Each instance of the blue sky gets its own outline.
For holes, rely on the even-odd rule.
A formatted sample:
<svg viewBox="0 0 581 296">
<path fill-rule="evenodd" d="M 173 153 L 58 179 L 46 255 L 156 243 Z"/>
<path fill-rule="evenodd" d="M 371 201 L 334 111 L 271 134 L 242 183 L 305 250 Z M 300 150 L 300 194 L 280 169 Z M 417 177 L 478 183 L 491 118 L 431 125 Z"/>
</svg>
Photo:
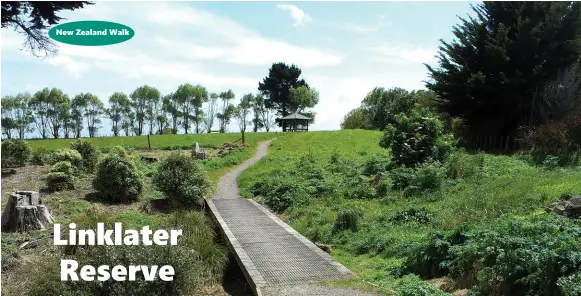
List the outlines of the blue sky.
<svg viewBox="0 0 581 296">
<path fill-rule="evenodd" d="M 211 92 L 219 92 L 231 89 L 236 93 L 236 101 L 245 93 L 253 93 L 273 62 L 295 63 L 302 69 L 305 80 L 320 92 L 320 102 L 314 109 L 317 115 L 313 130 L 337 130 L 344 115 L 359 105 L 364 96 L 375 86 L 405 88 L 409 90 L 424 88 L 427 72 L 423 63 L 434 64 L 440 39 L 452 40 L 452 27 L 459 22 L 458 16 L 464 17 L 472 11 L 468 2 L 141 2 L 99 2 L 89 8 L 60 14 L 69 21 L 90 20 L 103 20 L 121 23 L 135 29 L 135 37 L 125 43 L 100 47 L 87 47 L 59 44 L 60 53 L 54 58 L 41 59 L 21 50 L 23 38 L 8 29 L 2 29 L 1 54 L 1 96 L 27 91 L 33 93 L 44 87 L 58 87 L 71 96 L 81 92 L 89 92 L 97 95 L 107 104 L 108 96 L 117 91 L 129 93 L 139 86 L 146 84 L 157 87 L 163 94 L 172 92 L 182 83 L 202 84 Z M 111 135 L 109 123 L 105 120 L 99 134 Z M 233 121 L 228 130 L 237 131 L 237 124 Z"/>
</svg>

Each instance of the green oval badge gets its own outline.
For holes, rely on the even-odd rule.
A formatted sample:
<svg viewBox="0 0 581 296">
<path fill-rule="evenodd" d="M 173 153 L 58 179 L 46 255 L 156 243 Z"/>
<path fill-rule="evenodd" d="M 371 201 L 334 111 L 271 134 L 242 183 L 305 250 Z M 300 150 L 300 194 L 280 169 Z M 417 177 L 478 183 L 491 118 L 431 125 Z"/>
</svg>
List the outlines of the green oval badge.
<svg viewBox="0 0 581 296">
<path fill-rule="evenodd" d="M 77 21 L 60 24 L 50 29 L 48 33 L 49 37 L 59 42 L 73 45 L 88 46 L 100 46 L 116 44 L 127 41 L 135 36 L 134 30 L 127 26 L 117 23 L 105 21 Z"/>
</svg>

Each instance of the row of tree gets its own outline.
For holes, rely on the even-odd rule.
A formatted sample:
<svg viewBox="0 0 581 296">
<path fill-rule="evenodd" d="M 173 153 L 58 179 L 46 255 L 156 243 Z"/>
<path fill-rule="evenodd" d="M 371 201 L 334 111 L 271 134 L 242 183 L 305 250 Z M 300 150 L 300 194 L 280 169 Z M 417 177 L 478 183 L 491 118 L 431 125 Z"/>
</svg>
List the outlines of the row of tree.
<svg viewBox="0 0 581 296">
<path fill-rule="evenodd" d="M 224 133 L 233 118 L 238 119 L 242 133 L 251 125 L 254 132 L 264 129 L 269 132 L 276 124 L 275 114 L 285 116 L 293 112 L 314 115 L 306 110 L 318 103 L 318 93 L 302 80 L 297 80 L 301 73 L 297 66 L 278 63 L 273 65 L 269 74 L 259 85 L 259 92 L 255 94 L 244 94 L 237 105 L 232 104 L 236 94 L 231 90 L 218 93 L 211 93 L 203 86 L 186 83 L 179 86 L 175 92 L 163 95 L 154 87 L 147 85 L 140 86 L 128 95 L 121 92 L 115 92 L 108 99 L 108 109 L 98 97 L 90 93 L 80 93 L 71 98 L 58 88 L 45 88 L 32 95 L 28 93 L 20 93 L 14 96 L 6 96 L 1 99 L 3 135 L 9 139 L 16 137 L 23 139 L 26 133 L 36 131 L 43 138 L 79 138 L 86 126 L 89 137 L 97 137 L 103 118 L 110 119 L 113 136 L 176 133 L 183 129 L 185 134 L 210 132 L 217 120 L 219 132 Z"/>
</svg>

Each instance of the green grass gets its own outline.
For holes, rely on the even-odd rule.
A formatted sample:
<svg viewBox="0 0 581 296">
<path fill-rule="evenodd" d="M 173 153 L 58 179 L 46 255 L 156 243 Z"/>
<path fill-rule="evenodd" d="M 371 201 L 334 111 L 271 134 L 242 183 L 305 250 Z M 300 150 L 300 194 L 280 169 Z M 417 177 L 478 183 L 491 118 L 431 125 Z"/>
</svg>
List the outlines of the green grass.
<svg viewBox="0 0 581 296">
<path fill-rule="evenodd" d="M 198 134 L 156 135 L 150 135 L 151 149 L 190 149 L 195 142 L 199 142 L 202 147 L 213 148 L 221 146 L 226 142 L 233 142 L 242 138 L 240 133 L 223 133 L 219 134 Z M 123 146 L 127 148 L 140 149 L 148 149 L 148 138 L 145 134 L 144 136 L 97 137 L 95 138 L 84 138 L 94 144 L 103 151 L 105 151 L 116 146 Z M 70 143 L 76 139 L 39 139 L 37 140 L 28 140 L 28 142 L 33 149 L 41 147 L 50 150 L 55 150 L 64 148 L 68 148 Z M 258 132 L 260 133 L 246 133 L 246 140 L 251 146 L 256 143 L 272 137 L 277 133 Z"/>
<path fill-rule="evenodd" d="M 405 197 L 402 191 L 390 190 L 386 196 L 369 199 L 345 198 L 342 193 L 349 185 L 343 184 L 353 178 L 358 183 L 368 182 L 369 178 L 357 179 L 366 161 L 385 151 L 378 146 L 381 132 L 354 130 L 343 130 L 334 132 L 289 133 L 273 142 L 269 149 L 269 155 L 243 173 L 238 180 L 242 196 L 264 199 L 261 195 L 254 197 L 255 186 L 267 181 L 283 189 L 291 187 L 287 194 L 298 200 L 281 215 L 291 226 L 311 240 L 335 246 L 334 257 L 358 274 L 360 278 L 351 284 L 357 287 L 363 283 L 373 283 L 384 293 L 391 294 L 399 290 L 402 279 L 397 274 L 401 264 L 415 245 L 425 240 L 428 233 L 456 229 L 461 225 L 485 225 L 504 215 L 523 216 L 541 212 L 543 207 L 558 199 L 564 194 L 581 194 L 581 170 L 577 168 L 548 170 L 534 166 L 516 157 L 509 156 L 477 155 L 462 154 L 462 162 L 474 173 L 463 178 L 445 180 L 441 188 L 434 192 Z M 430 222 L 425 224 L 413 222 L 396 224 L 388 221 L 394 214 L 412 208 L 423 208 L 431 217 Z M 337 212 L 351 210 L 362 212 L 357 232 L 334 230 Z M 482 170 L 474 170 L 479 158 L 483 158 Z M 330 164 L 338 159 L 339 166 Z"/>
</svg>

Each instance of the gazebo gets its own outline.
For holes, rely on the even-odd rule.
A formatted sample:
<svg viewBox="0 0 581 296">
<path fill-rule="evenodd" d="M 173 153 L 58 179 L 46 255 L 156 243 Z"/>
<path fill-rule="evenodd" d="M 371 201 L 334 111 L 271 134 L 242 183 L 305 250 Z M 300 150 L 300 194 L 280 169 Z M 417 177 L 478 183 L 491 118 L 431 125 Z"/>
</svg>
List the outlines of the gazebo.
<svg viewBox="0 0 581 296">
<path fill-rule="evenodd" d="M 312 118 L 296 113 L 285 116 L 285 117 L 279 118 L 279 119 L 286 128 L 286 130 L 291 132 L 298 131 L 308 131 L 308 125 Z"/>
</svg>

